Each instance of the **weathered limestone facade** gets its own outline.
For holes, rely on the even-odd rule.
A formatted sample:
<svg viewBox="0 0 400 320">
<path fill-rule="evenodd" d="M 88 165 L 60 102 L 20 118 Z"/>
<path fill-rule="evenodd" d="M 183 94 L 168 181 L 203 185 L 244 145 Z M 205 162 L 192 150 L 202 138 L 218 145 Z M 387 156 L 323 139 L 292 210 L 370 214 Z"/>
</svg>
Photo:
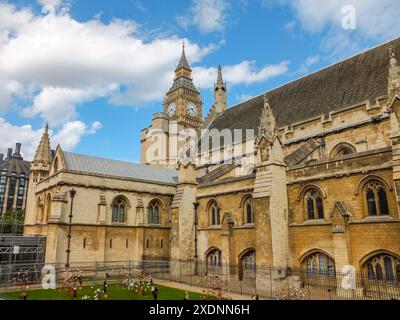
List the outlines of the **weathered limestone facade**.
<svg viewBox="0 0 400 320">
<path fill-rule="evenodd" d="M 47 235 L 46 261 L 65 263 L 68 220 L 71 201 L 68 193 L 73 187 L 77 192 L 74 203 L 71 261 L 194 260 L 196 251 L 209 270 L 217 270 L 226 263 L 231 279 L 253 279 L 260 293 L 272 287 L 278 290 L 281 282 L 295 283 L 305 279 L 291 278 L 289 270 L 303 270 L 305 277 L 323 273 L 330 276 L 350 265 L 370 278 L 385 281 L 400 280 L 400 64 L 400 38 L 232 107 L 226 106 L 226 90 L 220 67 L 215 91 L 215 103 L 204 122 L 201 117 L 201 98 L 192 81 L 191 70 L 184 53 L 178 66 L 173 86 L 166 96 L 163 112 L 155 115 L 151 126 L 142 131 L 142 160 L 148 173 L 144 178 L 134 173 L 137 167 L 128 167 L 128 175 L 103 171 L 101 165 L 86 169 L 72 161 L 79 156 L 66 153 L 59 147 L 50 164 L 48 157 L 37 155 L 32 170 L 30 182 L 25 233 Z M 213 144 L 197 151 L 192 147 L 211 138 Z M 201 136 L 193 145 L 188 128 Z M 222 139 L 215 134 L 225 130 L 222 146 L 213 143 Z M 195 204 L 197 204 L 197 242 L 195 242 Z M 201 129 L 215 130 L 210 133 L 199 133 Z M 117 214 L 123 205 L 123 220 Z M 234 136 L 234 129 L 239 129 L 240 137 Z M 154 144 L 164 149 L 159 154 Z M 179 137 L 179 131 L 184 131 L 186 135 Z M 119 162 L 111 165 L 117 167 L 123 164 Z"/>
</svg>

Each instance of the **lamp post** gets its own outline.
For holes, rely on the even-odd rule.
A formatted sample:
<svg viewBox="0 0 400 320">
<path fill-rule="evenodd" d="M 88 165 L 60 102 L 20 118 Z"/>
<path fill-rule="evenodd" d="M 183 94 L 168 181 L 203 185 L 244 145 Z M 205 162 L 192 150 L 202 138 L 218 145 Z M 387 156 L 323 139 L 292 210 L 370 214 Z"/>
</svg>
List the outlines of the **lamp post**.
<svg viewBox="0 0 400 320">
<path fill-rule="evenodd" d="M 195 269 L 195 275 L 198 275 L 198 238 L 197 234 L 198 230 L 198 208 L 200 204 L 198 202 L 194 202 L 196 203 L 193 203 L 194 209 L 194 251 Z"/>
<path fill-rule="evenodd" d="M 71 191 L 70 189 L 70 194 L 71 202 L 69 218 L 68 234 L 67 236 L 68 240 L 67 251 L 66 249 L 67 256 L 67 260 L 65 266 L 67 268 L 69 268 L 70 264 L 69 263 L 70 255 L 71 249 L 70 251 L 71 239 L 72 236 L 71 231 L 72 227 L 73 209 L 73 204 L 74 198 L 76 194 L 76 190 L 72 189 Z"/>
</svg>

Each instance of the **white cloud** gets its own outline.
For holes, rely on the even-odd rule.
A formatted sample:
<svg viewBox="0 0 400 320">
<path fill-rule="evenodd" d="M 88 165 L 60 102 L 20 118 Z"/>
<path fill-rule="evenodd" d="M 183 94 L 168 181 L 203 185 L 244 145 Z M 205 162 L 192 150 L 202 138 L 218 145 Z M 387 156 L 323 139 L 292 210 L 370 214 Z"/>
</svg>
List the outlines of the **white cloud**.
<svg viewBox="0 0 400 320">
<path fill-rule="evenodd" d="M 331 0 L 327 1 L 313 0 L 264 0 L 264 5 L 278 4 L 290 7 L 293 11 L 303 30 L 315 34 L 323 34 L 322 50 L 334 56 L 341 55 L 347 55 L 360 50 L 371 40 L 380 42 L 397 37 L 400 33 L 400 24 L 397 22 L 400 15 L 400 2 L 397 0 Z M 345 15 L 342 10 L 344 7 L 349 5 L 355 7 L 356 19 L 356 30 L 347 30 L 342 27 L 342 21 Z"/>
<path fill-rule="evenodd" d="M 33 100 L 33 105 L 23 110 L 22 115 L 29 117 L 33 117 L 40 115 L 54 125 L 60 125 L 75 118 L 76 112 L 76 106 L 80 104 L 94 99 L 100 97 L 105 96 L 117 89 L 117 85 L 111 86 L 108 88 L 95 88 L 91 87 L 80 89 L 76 88 L 58 87 L 44 87 L 40 92 Z"/>
<path fill-rule="evenodd" d="M 228 2 L 225 0 L 194 0 L 188 14 L 184 16 L 178 16 L 177 18 L 181 25 L 185 27 L 188 27 L 192 25 L 197 27 L 202 33 L 221 32 L 225 29 L 227 22 L 227 16 Z"/>
<path fill-rule="evenodd" d="M 48 6 L 59 7 L 62 3 L 64 1 L 60 0 L 38 0 L 38 3 L 44 6 Z"/>
<path fill-rule="evenodd" d="M 21 152 L 25 159 L 32 159 L 41 138 L 42 130 L 33 130 L 31 125 L 15 126 L 9 123 L 3 118 L 0 117 L 0 153 L 6 154 L 8 148 L 14 148 L 17 142 L 22 143 L 22 147 Z"/>
<path fill-rule="evenodd" d="M 236 95 L 235 97 L 238 102 L 241 102 L 246 101 L 252 98 L 254 96 L 247 94 L 238 94 L 240 95 Z"/>
<path fill-rule="evenodd" d="M 260 69 L 257 69 L 254 61 L 242 61 L 241 63 L 234 65 L 230 65 L 223 67 L 223 75 L 224 79 L 228 84 L 233 85 L 243 84 L 250 85 L 254 83 L 264 82 L 272 78 L 283 74 L 287 72 L 289 62 L 286 61 L 276 65 L 267 65 Z M 217 68 L 212 67 L 208 68 L 200 67 L 193 68 L 194 76 L 194 81 L 199 87 L 208 88 L 212 87 L 217 77 Z"/>
<path fill-rule="evenodd" d="M 16 143 L 21 143 L 22 147 L 21 152 L 25 160 L 32 160 L 37 148 L 43 133 L 43 129 L 34 130 L 30 124 L 19 126 L 13 125 L 5 120 L 6 119 L 0 117 L 0 143 L 0 153 L 6 154 L 8 148 L 14 148 Z M 73 150 L 80 142 L 83 136 L 94 134 L 103 127 L 100 122 L 96 121 L 89 126 L 80 121 L 66 122 L 59 131 L 55 133 L 51 129 L 49 133 L 53 150 L 59 143 L 64 150 Z"/>
<path fill-rule="evenodd" d="M 348 5 L 354 6 L 356 10 L 357 24 L 357 31 L 368 37 L 377 39 L 389 37 L 394 37 L 398 35 L 400 30 L 400 26 L 396 22 L 400 14 L 400 2 L 397 0 L 332 0 L 328 1 L 310 0 L 281 0 L 281 3 L 289 5 L 293 8 L 298 18 L 302 23 L 305 29 L 313 32 L 317 32 L 326 27 L 333 26 L 341 28 L 341 23 L 344 16 L 342 12 L 342 8 Z"/>
<path fill-rule="evenodd" d="M 56 145 L 60 144 L 64 150 L 71 150 L 77 146 L 84 135 L 95 134 L 97 130 L 101 129 L 102 126 L 100 122 L 96 121 L 89 127 L 84 123 L 80 121 L 72 121 L 74 122 L 69 122 L 65 124 L 57 134 L 52 138 L 52 142 Z"/>
<path fill-rule="evenodd" d="M 95 19 L 84 22 L 80 22 L 72 18 L 67 11 L 51 12 L 46 15 L 35 15 L 27 8 L 17 9 L 14 5 L 2 3 L 0 7 L 0 90 L 0 110 L 5 111 L 9 106 L 14 94 L 29 91 L 23 90 L 13 93 L 1 84 L 13 81 L 31 89 L 30 106 L 21 114 L 33 117 L 40 116 L 55 126 L 75 119 L 77 105 L 102 97 L 109 98 L 113 104 L 124 104 L 136 107 L 162 98 L 173 77 L 171 71 L 179 59 L 182 40 L 176 37 L 158 38 L 145 42 L 140 37 L 138 26 L 132 21 L 116 19 L 107 24 Z M 205 48 L 186 40 L 187 55 L 192 63 L 196 63 L 219 46 L 211 44 Z"/>
<path fill-rule="evenodd" d="M 53 126 L 58 126 L 78 119 L 77 106 L 101 97 L 107 99 L 113 104 L 138 107 L 149 102 L 161 100 L 172 82 L 174 66 L 180 57 L 182 40 L 175 37 L 156 38 L 146 41 L 141 39 L 140 30 L 134 21 L 126 20 L 114 20 L 106 24 L 95 18 L 85 22 L 78 21 L 72 18 L 67 11 L 49 13 L 45 15 L 35 15 L 27 8 L 17 9 L 14 5 L 2 3 L 0 7 L 0 32 L 3 36 L 0 40 L 0 111 L 7 111 L 14 99 L 23 97 L 27 106 L 20 113 L 26 117 L 41 117 Z M 266 66 L 258 70 L 253 61 L 244 61 L 239 64 L 225 67 L 225 79 L 232 84 L 262 82 L 287 70 L 287 65 L 283 63 L 275 66 Z M 203 47 L 186 40 L 186 52 L 191 64 L 198 63 L 204 57 L 220 47 L 224 42 Z M 196 67 L 194 75 L 195 81 L 199 89 L 212 87 L 216 77 L 216 68 Z M 196 10 L 206 10 L 207 4 L 222 6 L 218 1 L 205 3 L 198 1 L 195 6 Z M 223 22 L 223 16 L 217 15 L 219 23 Z"/>
<path fill-rule="evenodd" d="M 305 62 L 301 65 L 297 72 L 302 74 L 309 73 L 311 67 L 319 63 L 320 59 L 319 55 L 315 55 L 307 58 Z"/>
</svg>

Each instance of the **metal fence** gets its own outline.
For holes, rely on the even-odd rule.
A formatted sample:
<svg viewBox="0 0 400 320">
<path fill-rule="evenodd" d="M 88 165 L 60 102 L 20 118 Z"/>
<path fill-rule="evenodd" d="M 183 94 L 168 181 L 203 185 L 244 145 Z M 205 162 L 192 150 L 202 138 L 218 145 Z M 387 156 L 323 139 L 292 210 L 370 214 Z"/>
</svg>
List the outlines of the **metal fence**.
<svg viewBox="0 0 400 320">
<path fill-rule="evenodd" d="M 1 235 L 0 238 L 0 285 L 9 285 L 11 286 L 18 282 L 22 282 L 23 277 L 27 279 L 31 283 L 39 283 L 41 276 L 41 271 L 44 264 L 45 241 L 45 237 L 28 237 Z"/>
<path fill-rule="evenodd" d="M 58 286 L 72 273 L 78 274 L 87 283 L 101 283 L 105 280 L 118 282 L 128 278 L 147 276 L 159 282 L 170 281 L 203 288 L 206 293 L 210 290 L 223 293 L 226 297 L 231 293 L 268 299 L 293 300 L 400 300 L 400 279 L 396 278 L 386 279 L 377 279 L 362 273 L 356 273 L 350 276 L 339 273 L 319 273 L 311 274 L 305 270 L 296 270 L 288 268 L 257 268 L 250 270 L 245 270 L 239 265 L 222 264 L 218 266 L 209 266 L 206 262 L 182 261 L 126 261 L 118 262 L 72 263 L 69 268 L 59 264 L 52 265 L 55 269 Z M 0 290 L 5 291 L 13 291 L 27 285 L 33 286 L 41 284 L 43 263 L 29 263 L 17 264 L 0 264 Z"/>
</svg>

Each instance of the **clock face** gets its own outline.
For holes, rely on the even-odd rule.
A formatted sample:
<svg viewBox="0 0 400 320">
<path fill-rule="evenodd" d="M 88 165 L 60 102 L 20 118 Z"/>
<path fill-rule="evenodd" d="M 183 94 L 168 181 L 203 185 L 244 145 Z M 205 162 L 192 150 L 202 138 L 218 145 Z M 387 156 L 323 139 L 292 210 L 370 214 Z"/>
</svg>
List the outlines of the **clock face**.
<svg viewBox="0 0 400 320">
<path fill-rule="evenodd" d="M 167 109 L 167 114 L 170 118 L 171 117 L 175 114 L 176 108 L 176 104 L 177 103 L 174 102 L 170 103 Z"/>
<path fill-rule="evenodd" d="M 186 106 L 187 114 L 188 112 L 189 116 L 196 117 L 198 116 L 198 110 L 196 104 L 192 102 L 188 102 Z"/>
</svg>

